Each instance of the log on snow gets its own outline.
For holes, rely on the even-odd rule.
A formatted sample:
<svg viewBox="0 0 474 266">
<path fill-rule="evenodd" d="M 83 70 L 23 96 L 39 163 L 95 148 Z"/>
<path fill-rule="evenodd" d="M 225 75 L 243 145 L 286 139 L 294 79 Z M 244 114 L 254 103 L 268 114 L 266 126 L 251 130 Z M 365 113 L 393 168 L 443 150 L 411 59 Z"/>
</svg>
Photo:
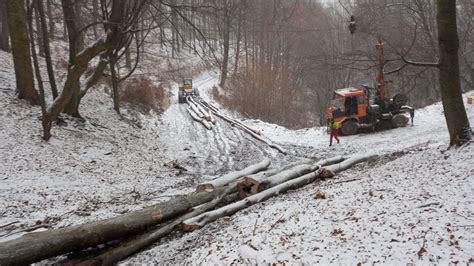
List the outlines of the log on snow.
<svg viewBox="0 0 474 266">
<path fill-rule="evenodd" d="M 0 243 L 0 265 L 22 265 L 36 262 L 51 257 L 74 251 L 80 250 L 145 231 L 154 226 L 184 213 L 193 207 L 203 204 L 212 200 L 218 196 L 225 189 L 217 189 L 211 192 L 195 193 L 184 196 L 179 196 L 168 201 L 164 202 L 136 211 L 115 217 L 75 226 L 49 230 L 41 232 L 28 233 L 16 239 Z"/>
<path fill-rule="evenodd" d="M 276 173 L 272 175 L 261 175 L 247 176 L 238 182 L 238 190 L 240 198 L 244 198 L 262 191 L 266 189 L 303 175 L 314 171 L 318 169 L 323 166 L 342 162 L 344 158 L 340 156 L 337 156 L 329 159 L 322 160 L 312 164 L 299 164 L 284 168 L 283 170 Z"/>
<path fill-rule="evenodd" d="M 196 115 L 192 109 L 188 107 L 186 109 L 190 115 L 193 119 L 194 120 L 200 123 L 205 126 L 208 130 L 211 130 L 212 128 L 212 124 L 209 123 L 205 120 L 204 120 L 197 115 Z"/>
<path fill-rule="evenodd" d="M 250 130 L 245 127 L 244 127 L 239 124 L 235 124 L 239 127 L 248 133 L 256 139 L 262 142 L 263 142 L 272 148 L 273 148 L 286 155 L 287 153 L 287 151 L 283 148 L 282 147 L 267 140 Z"/>
<path fill-rule="evenodd" d="M 256 139 L 266 144 L 272 148 L 273 148 L 286 155 L 288 153 L 287 152 L 284 148 L 265 139 L 263 137 L 256 133 L 240 122 L 230 118 L 218 112 L 212 112 L 217 116 L 228 122 L 233 126 L 236 126 L 243 130 L 249 134 Z"/>
<path fill-rule="evenodd" d="M 202 108 L 201 104 L 198 104 L 192 97 L 188 97 L 188 101 L 194 105 L 200 114 L 202 114 L 202 115 L 206 120 L 210 121 L 210 118 L 208 112 L 207 112 Z"/>
<path fill-rule="evenodd" d="M 202 119 L 204 119 L 204 114 L 202 114 L 195 104 L 193 102 L 191 97 L 189 95 L 187 98 L 187 103 L 188 105 L 195 113 L 197 115 Z"/>
<path fill-rule="evenodd" d="M 216 121 L 212 114 L 212 109 L 208 107 L 209 106 L 203 104 L 202 102 L 198 101 L 198 106 L 204 110 L 202 111 L 206 113 L 206 118 L 213 124 L 217 123 L 216 122 Z"/>
<path fill-rule="evenodd" d="M 151 231 L 152 232 L 147 232 L 138 237 L 129 240 L 120 244 L 120 246 L 110 249 L 99 255 L 76 264 L 85 266 L 94 265 L 113 265 L 117 262 L 126 258 L 154 243 L 170 233 L 184 221 L 191 218 L 199 215 L 215 207 L 227 197 L 231 193 L 235 190 L 231 186 L 225 190 L 221 190 L 220 194 L 214 199 L 194 209 L 193 211 L 182 216 L 165 225 Z"/>
<path fill-rule="evenodd" d="M 199 215 L 183 222 L 183 230 L 192 231 L 200 228 L 208 223 L 216 220 L 221 217 L 227 216 L 235 213 L 242 209 L 246 208 L 274 196 L 292 189 L 296 189 L 304 186 L 322 177 L 327 177 L 344 170 L 355 164 L 374 158 L 376 154 L 366 154 L 353 157 L 339 164 L 321 168 L 315 171 L 280 184 L 236 202 L 214 210 Z"/>
<path fill-rule="evenodd" d="M 244 176 L 259 172 L 268 168 L 270 164 L 270 160 L 266 158 L 262 161 L 256 164 L 247 167 L 239 171 L 231 172 L 219 178 L 210 181 L 205 183 L 199 184 L 196 189 L 196 192 L 211 191 L 219 187 L 222 187 L 231 183 Z"/>
</svg>

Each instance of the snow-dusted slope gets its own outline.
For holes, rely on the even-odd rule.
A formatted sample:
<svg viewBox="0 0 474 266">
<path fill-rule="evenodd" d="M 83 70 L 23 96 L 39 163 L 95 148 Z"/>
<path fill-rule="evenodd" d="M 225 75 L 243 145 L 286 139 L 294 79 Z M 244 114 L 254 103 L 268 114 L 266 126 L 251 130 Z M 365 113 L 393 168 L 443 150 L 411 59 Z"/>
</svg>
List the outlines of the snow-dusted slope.
<svg viewBox="0 0 474 266">
<path fill-rule="evenodd" d="M 332 180 L 323 181 L 269 200 L 189 234 L 171 236 L 150 249 L 130 258 L 126 262 L 179 263 L 245 263 L 282 262 L 331 263 L 384 262 L 389 263 L 466 261 L 473 257 L 474 243 L 473 177 L 474 153 L 471 145 L 457 150 L 445 150 L 448 137 L 440 103 L 417 111 L 414 126 L 387 131 L 341 138 L 340 145 L 328 147 L 328 136 L 322 127 L 295 131 L 258 121 L 245 121 L 290 151 L 288 156 L 283 156 L 222 121 L 211 131 L 192 121 L 186 111 L 186 105 L 177 104 L 176 85 L 171 88 L 171 105 L 162 115 L 143 116 L 140 121 L 142 128 L 114 113 L 110 97 L 99 87 L 86 96 L 81 110 L 87 122 L 68 119 L 66 126 L 53 126 L 53 137 L 48 144 L 40 139 L 40 110 L 15 99 L 13 70 L 10 55 L 0 52 L 0 110 L 0 242 L 20 235 L 22 230 L 33 227 L 38 222 L 55 228 L 109 217 L 168 199 L 174 195 L 188 193 L 203 179 L 242 167 L 263 157 L 270 157 L 274 166 L 305 157 L 314 158 L 374 151 L 382 155 L 381 159 L 368 165 L 364 164 L 343 173 Z M 210 92 L 219 75 L 210 72 L 195 78 L 194 82 L 205 100 L 212 101 Z M 312 199 L 316 190 L 326 194 L 326 199 Z M 468 106 L 469 119 L 474 123 L 474 106 Z M 426 251 L 419 260 L 417 253 L 422 246 Z M 176 164 L 185 167 L 187 171 L 173 168 Z M 12 222 L 17 222 L 5 228 L 1 226 Z"/>
<path fill-rule="evenodd" d="M 247 263 L 280 263 L 335 264 L 380 263 L 396 265 L 411 263 L 439 263 L 443 264 L 472 261 L 474 255 L 474 150 L 471 145 L 456 149 L 447 150 L 448 136 L 440 103 L 417 111 L 415 125 L 394 130 L 348 137 L 342 137 L 341 144 L 328 148 L 328 136 L 323 128 L 294 131 L 259 121 L 249 121 L 271 138 L 289 147 L 294 146 L 293 153 L 299 154 L 302 146 L 312 147 L 309 156 L 319 157 L 375 151 L 381 155 L 380 159 L 372 163 L 358 166 L 339 175 L 335 179 L 322 181 L 253 206 L 228 218 L 221 219 L 197 231 L 173 239 L 169 239 L 127 261 L 134 262 L 175 263 L 179 262 L 212 264 Z M 474 124 L 474 106 L 470 105 L 467 109 L 470 120 Z M 313 199 L 316 192 L 324 193 L 326 199 Z M 466 94 L 474 96 L 473 92 Z"/>
</svg>

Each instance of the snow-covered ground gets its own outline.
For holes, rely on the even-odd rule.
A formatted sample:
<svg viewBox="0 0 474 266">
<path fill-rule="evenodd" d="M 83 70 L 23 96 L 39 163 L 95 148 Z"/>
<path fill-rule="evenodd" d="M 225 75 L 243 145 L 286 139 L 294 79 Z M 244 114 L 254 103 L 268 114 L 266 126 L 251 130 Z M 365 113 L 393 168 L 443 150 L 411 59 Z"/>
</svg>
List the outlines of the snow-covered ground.
<svg viewBox="0 0 474 266">
<path fill-rule="evenodd" d="M 440 103 L 416 111 L 414 126 L 387 131 L 341 138 L 341 144 L 328 147 L 328 137 L 323 127 L 294 131 L 256 120 L 245 121 L 290 152 L 285 156 L 255 140 L 221 120 L 211 132 L 193 121 L 186 112 L 186 106 L 177 104 L 176 85 L 170 87 L 171 106 L 163 113 L 139 117 L 140 128 L 134 122 L 116 115 L 111 100 L 102 87 L 89 91 L 81 111 L 87 122 L 69 119 L 66 126 L 54 126 L 51 142 L 41 141 L 40 109 L 15 99 L 13 69 L 10 56 L 0 51 L 0 93 L 0 242 L 22 235 L 21 231 L 41 224 L 54 228 L 106 218 L 166 200 L 175 195 L 191 192 L 200 181 L 247 165 L 264 157 L 270 157 L 273 167 L 303 158 L 320 158 L 374 151 L 381 155 L 378 160 L 357 166 L 337 176 L 273 198 L 187 234 L 173 234 L 151 248 L 128 259 L 126 263 L 213 263 L 218 264 L 241 263 L 317 263 L 349 264 L 360 263 L 417 264 L 467 262 L 474 259 L 474 151 L 472 144 L 458 149 L 447 150 L 448 136 Z M 206 100 L 211 100 L 210 91 L 219 75 L 210 71 L 195 78 L 194 83 Z M 470 122 L 474 125 L 474 106 L 467 106 Z M 313 198 L 317 191 L 324 194 L 326 199 Z M 176 165 L 184 167 L 186 171 L 175 169 Z M 1 226 L 15 221 L 11 226 Z"/>
<path fill-rule="evenodd" d="M 132 258 L 130 262 L 175 263 L 179 262 L 215 264 L 244 263 L 269 263 L 348 264 L 361 263 L 416 264 L 472 262 L 474 254 L 474 150 L 471 145 L 456 149 L 447 149 L 448 136 L 440 103 L 416 111 L 415 126 L 387 131 L 341 138 L 341 144 L 328 147 L 328 137 L 323 127 L 295 131 L 259 121 L 245 121 L 272 139 L 290 149 L 292 154 L 299 155 L 304 152 L 310 158 L 321 158 L 336 155 L 347 155 L 374 151 L 382 156 L 377 161 L 360 165 L 339 175 L 333 179 L 319 182 L 253 206 L 230 217 L 221 219 L 200 230 L 174 238 L 164 240 L 153 248 Z M 474 124 L 474 106 L 470 105 L 467 109 L 470 121 Z M 313 198 L 317 192 L 324 194 L 326 199 Z M 474 97 L 474 92 L 466 93 Z"/>
</svg>

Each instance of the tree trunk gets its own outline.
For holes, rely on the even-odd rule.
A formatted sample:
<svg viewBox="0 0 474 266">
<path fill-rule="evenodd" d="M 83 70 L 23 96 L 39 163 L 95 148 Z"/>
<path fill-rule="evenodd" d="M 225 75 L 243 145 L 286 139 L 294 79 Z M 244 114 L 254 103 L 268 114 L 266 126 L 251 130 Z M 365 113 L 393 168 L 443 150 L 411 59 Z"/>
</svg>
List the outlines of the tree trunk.
<svg viewBox="0 0 474 266">
<path fill-rule="evenodd" d="M 52 64 L 49 40 L 47 26 L 46 21 L 43 4 L 42 0 L 35 0 L 35 7 L 38 11 L 42 32 L 37 34 L 42 34 L 42 38 L 38 40 L 42 40 L 43 42 L 44 51 L 47 69 L 49 81 L 52 93 L 53 99 L 56 99 L 58 96 L 58 92 L 55 79 L 54 70 Z"/>
<path fill-rule="evenodd" d="M 74 0 L 73 3 L 75 17 L 74 15 L 75 20 L 74 22 L 76 26 L 76 35 L 77 33 L 76 40 L 76 52 L 79 52 L 83 50 L 85 46 L 84 40 L 85 32 L 81 31 L 83 26 L 84 26 L 82 20 L 82 9 L 83 1 L 85 0 Z"/>
<path fill-rule="evenodd" d="M 38 50 L 39 56 L 43 57 L 45 56 L 44 45 L 43 47 L 44 42 L 42 32 L 42 26 L 40 20 L 40 16 L 37 8 L 35 7 L 34 10 L 34 16 L 36 31 L 35 31 L 37 39 L 38 39 Z M 34 3 L 35 6 L 37 5 L 38 4 Z M 36 0 L 32 0 L 34 1 Z"/>
<path fill-rule="evenodd" d="M 76 63 L 76 55 L 80 50 L 81 43 L 80 39 L 81 39 L 79 32 L 79 26 L 76 12 L 78 9 L 79 3 L 74 2 L 71 0 L 61 0 L 62 7 L 66 26 L 68 35 L 69 45 L 69 69 L 73 67 Z M 73 91 L 69 100 L 64 108 L 63 112 L 72 116 L 80 118 L 79 108 L 80 98 L 80 88 L 79 84 L 70 87 Z"/>
<path fill-rule="evenodd" d="M 28 30 L 25 10 L 23 1 L 15 0 L 6 0 L 7 13 L 9 30 L 11 38 L 12 51 L 16 80 L 16 85 L 19 99 L 24 99 L 35 105 L 40 103 L 40 97 L 34 86 L 33 73 L 31 62 L 30 53 Z"/>
<path fill-rule="evenodd" d="M 271 163 L 269 159 L 264 159 L 264 160 L 256 164 L 247 167 L 241 170 L 229 173 L 221 177 L 202 184 L 199 184 L 196 189 L 197 192 L 208 191 L 212 191 L 217 188 L 225 186 L 237 180 L 242 177 L 262 171 L 268 168 Z"/>
<path fill-rule="evenodd" d="M 38 58 L 36 52 L 34 37 L 32 18 L 32 11 L 30 7 L 28 7 L 28 13 L 29 17 L 28 22 L 29 30 L 29 34 L 31 45 L 31 53 L 33 60 L 33 64 L 36 77 L 40 94 L 40 101 L 42 116 L 43 138 L 45 140 L 50 139 L 50 122 L 47 116 L 45 96 L 44 88 L 39 65 Z M 34 0 L 36 5 L 42 5 L 41 0 Z M 47 38 L 47 35 L 42 36 Z"/>
<path fill-rule="evenodd" d="M 222 194 L 227 189 L 217 189 L 212 192 L 194 193 L 184 196 L 177 197 L 165 202 L 161 203 L 136 211 L 116 217 L 75 226 L 26 234 L 16 239 L 4 242 L 0 246 L 0 265 L 23 264 L 27 264 L 35 262 L 51 257 L 96 246 L 96 245 L 110 241 L 123 238 L 134 234 L 148 230 L 152 227 L 157 225 L 186 212 L 191 208 L 205 203 L 210 201 Z"/>
<path fill-rule="evenodd" d="M 49 28 L 49 32 L 48 36 L 50 39 L 54 39 L 56 29 L 55 26 L 55 21 L 52 10 L 52 0 L 48 0 L 46 1 L 48 21 Z"/>
<path fill-rule="evenodd" d="M 227 15 L 225 16 L 224 17 L 224 32 L 223 36 L 224 40 L 223 45 L 223 59 L 221 71 L 221 76 L 219 85 L 223 88 L 224 88 L 228 73 L 228 69 L 230 38 L 230 19 Z"/>
<path fill-rule="evenodd" d="M 244 199 L 212 211 L 207 212 L 195 217 L 189 219 L 183 222 L 183 230 L 192 231 L 202 227 L 208 223 L 216 220 L 219 218 L 233 214 L 243 209 L 277 195 L 285 192 L 291 189 L 296 189 L 306 185 L 314 181 L 319 178 L 326 178 L 331 177 L 336 173 L 347 169 L 353 165 L 375 158 L 375 154 L 367 154 L 353 157 L 339 164 L 326 167 L 283 183 L 248 197 Z"/>
<path fill-rule="evenodd" d="M 111 74 L 111 78 L 113 97 L 113 101 L 114 109 L 119 115 L 120 113 L 119 92 L 119 84 L 117 75 L 116 70 L 116 64 L 117 56 L 114 52 L 110 57 L 109 62 L 109 66 Z"/>
<path fill-rule="evenodd" d="M 439 78 L 441 94 L 444 112 L 448 129 L 450 136 L 450 145 L 461 145 L 469 141 L 472 137 L 472 133 L 469 121 L 467 117 L 462 97 L 462 93 L 460 85 L 458 55 L 459 43 L 457 31 L 456 12 L 456 1 L 450 0 L 437 0 L 437 14 L 438 36 L 440 55 L 440 60 L 439 64 L 440 72 Z"/>
<path fill-rule="evenodd" d="M 10 36 L 8 26 L 7 16 L 6 7 L 6 0 L 0 0 L 0 25 L 1 23 L 0 30 L 0 50 L 7 51 L 5 52 L 10 52 L 10 46 L 9 42 Z"/>
<path fill-rule="evenodd" d="M 236 76 L 238 72 L 239 59 L 240 55 L 240 51 L 241 35 L 242 17 L 242 7 L 239 7 L 239 16 L 237 33 L 236 46 L 235 58 L 234 69 L 233 75 Z"/>
<path fill-rule="evenodd" d="M 99 5 L 98 0 L 92 0 L 93 14 L 94 17 L 97 21 L 100 17 L 99 12 Z M 94 36 L 96 39 L 99 38 L 98 29 L 98 25 L 95 25 L 91 28 L 93 28 Z"/>
</svg>

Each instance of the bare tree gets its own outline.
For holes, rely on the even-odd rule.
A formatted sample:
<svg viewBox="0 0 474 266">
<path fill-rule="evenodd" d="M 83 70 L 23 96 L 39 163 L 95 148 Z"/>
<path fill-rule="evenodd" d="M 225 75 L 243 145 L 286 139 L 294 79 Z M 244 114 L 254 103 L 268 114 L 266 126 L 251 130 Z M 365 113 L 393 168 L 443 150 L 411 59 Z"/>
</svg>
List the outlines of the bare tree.
<svg viewBox="0 0 474 266">
<path fill-rule="evenodd" d="M 7 16 L 6 9 L 6 0 L 0 0 L 0 50 L 7 51 L 5 52 L 10 52 L 10 46 L 9 42 L 10 36 L 8 26 Z"/>
<path fill-rule="evenodd" d="M 439 66 L 440 70 L 440 75 L 439 79 L 442 99 L 444 112 L 450 136 L 450 145 L 461 145 L 471 140 L 472 132 L 466 113 L 462 97 L 462 93 L 460 85 L 458 52 L 459 46 L 459 42 L 457 30 L 456 11 L 456 1 L 448 0 L 437 0 L 437 13 L 438 37 L 440 56 Z"/>
<path fill-rule="evenodd" d="M 39 41 L 43 41 L 42 45 L 45 56 L 46 64 L 48 75 L 48 77 L 52 93 L 53 99 L 58 98 L 58 93 L 54 71 L 51 58 L 49 38 L 48 29 L 42 0 L 33 0 L 35 5 L 35 9 L 39 12 L 36 13 L 38 14 L 42 32 L 37 34 L 42 36 L 42 38 L 38 38 Z"/>
<path fill-rule="evenodd" d="M 32 104 L 39 104 L 39 95 L 34 87 L 33 72 L 31 63 L 28 30 L 26 15 L 23 1 L 11 0 L 6 0 L 7 13 L 9 30 L 11 35 L 12 51 L 15 71 L 17 91 L 19 99 L 24 99 L 28 101 Z"/>
</svg>

